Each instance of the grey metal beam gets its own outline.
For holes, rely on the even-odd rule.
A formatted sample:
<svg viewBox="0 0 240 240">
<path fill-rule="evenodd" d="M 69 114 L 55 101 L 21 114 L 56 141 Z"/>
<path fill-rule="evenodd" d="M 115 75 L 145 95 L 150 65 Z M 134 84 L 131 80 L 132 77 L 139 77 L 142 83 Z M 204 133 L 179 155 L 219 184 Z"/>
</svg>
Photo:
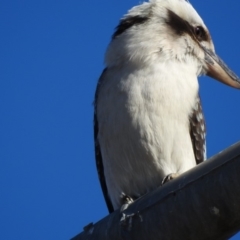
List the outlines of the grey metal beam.
<svg viewBox="0 0 240 240">
<path fill-rule="evenodd" d="M 81 233 L 71 240 L 91 240 L 95 239 L 114 240 L 124 239 L 139 240 L 143 239 L 180 240 L 216 240 L 226 240 L 240 230 L 240 141 L 238 143 L 221 152 L 215 156 L 155 190 L 137 200 L 132 204 L 122 213 L 118 210 L 94 224 L 90 225 Z M 123 213 L 126 215 L 125 220 L 121 220 Z"/>
</svg>

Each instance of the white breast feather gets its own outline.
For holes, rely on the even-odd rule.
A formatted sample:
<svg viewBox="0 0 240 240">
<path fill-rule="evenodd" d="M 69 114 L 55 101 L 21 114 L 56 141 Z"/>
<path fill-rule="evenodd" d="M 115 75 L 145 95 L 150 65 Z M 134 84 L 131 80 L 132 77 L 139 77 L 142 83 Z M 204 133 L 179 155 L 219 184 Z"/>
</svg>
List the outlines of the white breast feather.
<svg viewBox="0 0 240 240">
<path fill-rule="evenodd" d="M 189 132 L 189 120 L 188 118 L 191 113 L 198 90 L 198 83 L 195 72 L 189 73 L 189 63 L 178 64 L 177 71 L 173 64 L 166 62 L 165 64 L 161 63 L 155 63 L 146 68 L 133 71 L 125 66 L 123 71 L 116 68 L 109 69 L 104 77 L 103 85 L 98 98 L 98 122 L 100 131 L 98 136 L 102 153 L 105 174 L 107 185 L 114 208 L 120 206 L 119 197 L 122 192 L 126 194 L 138 196 L 143 194 L 159 186 L 163 177 L 171 173 L 181 173 L 195 166 L 196 164 Z M 131 192 L 134 188 L 135 192 Z"/>
</svg>

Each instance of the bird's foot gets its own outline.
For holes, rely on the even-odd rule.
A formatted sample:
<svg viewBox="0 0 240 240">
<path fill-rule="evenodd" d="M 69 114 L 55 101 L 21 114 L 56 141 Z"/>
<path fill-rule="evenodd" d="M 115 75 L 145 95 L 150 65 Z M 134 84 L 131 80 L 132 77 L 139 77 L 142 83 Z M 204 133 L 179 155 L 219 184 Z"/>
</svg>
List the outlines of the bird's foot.
<svg viewBox="0 0 240 240">
<path fill-rule="evenodd" d="M 122 204 L 122 206 L 120 210 L 121 216 L 120 220 L 120 224 L 122 228 L 122 232 L 123 236 L 126 230 L 128 232 L 131 231 L 132 227 L 133 218 L 136 216 L 138 216 L 140 218 L 141 222 L 143 221 L 142 217 L 139 212 L 135 213 L 124 213 L 123 211 L 127 209 L 130 204 L 134 202 L 133 198 L 127 195 L 123 194 L 122 194 L 121 198 Z"/>
<path fill-rule="evenodd" d="M 133 218 L 134 214 L 126 214 L 125 215 L 124 210 L 126 210 L 130 204 L 134 202 L 134 201 L 130 196 L 126 195 L 123 192 L 121 195 L 121 203 L 122 205 L 120 211 L 121 215 L 120 222 L 121 226 L 126 226 L 124 227 L 129 226 L 126 228 L 131 229 L 132 223 L 132 216 Z"/>
<path fill-rule="evenodd" d="M 169 174 L 163 178 L 162 182 L 162 186 L 163 185 L 168 182 L 178 177 L 180 175 L 177 173 L 173 173 Z"/>
<path fill-rule="evenodd" d="M 119 211 L 123 212 L 126 208 L 127 209 L 130 204 L 134 202 L 133 198 L 129 197 L 131 196 L 126 195 L 123 193 L 122 192 L 121 199 L 121 205 L 122 203 L 121 210 Z"/>
</svg>

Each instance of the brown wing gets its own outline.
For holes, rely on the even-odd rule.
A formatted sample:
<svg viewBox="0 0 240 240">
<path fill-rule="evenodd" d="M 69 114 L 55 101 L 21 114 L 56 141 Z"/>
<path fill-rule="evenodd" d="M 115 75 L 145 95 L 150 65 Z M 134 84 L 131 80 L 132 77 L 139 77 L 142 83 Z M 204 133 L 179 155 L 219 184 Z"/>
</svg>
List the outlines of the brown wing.
<svg viewBox="0 0 240 240">
<path fill-rule="evenodd" d="M 95 153 L 96 165 L 100 182 L 102 190 L 108 209 L 110 213 L 114 211 L 114 209 L 108 193 L 107 185 L 106 184 L 106 180 L 104 174 L 104 168 L 102 160 L 101 150 L 98 139 L 98 129 L 97 110 L 97 101 L 99 88 L 103 80 L 103 76 L 106 71 L 106 69 L 105 68 L 98 82 L 97 88 L 95 93 L 94 112 L 94 133 L 95 149 Z"/>
<path fill-rule="evenodd" d="M 191 116 L 190 119 L 190 132 L 193 148 L 195 156 L 196 162 L 198 164 L 204 161 L 206 157 L 206 127 L 202 109 L 201 101 L 199 96 L 198 95 L 196 103 Z"/>
</svg>

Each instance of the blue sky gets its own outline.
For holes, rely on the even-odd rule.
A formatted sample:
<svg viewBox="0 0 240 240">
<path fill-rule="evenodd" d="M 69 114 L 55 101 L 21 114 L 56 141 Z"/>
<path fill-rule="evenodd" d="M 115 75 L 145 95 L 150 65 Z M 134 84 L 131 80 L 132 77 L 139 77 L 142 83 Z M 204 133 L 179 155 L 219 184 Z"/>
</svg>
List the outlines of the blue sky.
<svg viewBox="0 0 240 240">
<path fill-rule="evenodd" d="M 65 1 L 44 0 L 40 1 L 26 0 L 0 0 L 0 28 L 1 32 L 0 47 L 0 188 L 1 195 L 0 202 L 0 238 L 5 240 L 26 239 L 44 240 L 53 239 L 68 239 L 79 233 L 86 224 L 99 220 L 108 213 L 101 191 L 95 167 L 93 140 L 93 100 L 96 83 L 104 67 L 103 60 L 104 53 L 114 29 L 122 15 L 130 8 L 140 2 L 136 0 L 125 0 L 117 1 L 111 0 L 97 1 L 75 0 Z M 200 79 L 201 94 L 208 130 L 207 140 L 208 156 L 212 156 L 240 139 L 239 110 L 240 92 L 205 77 Z M 217 52 L 236 73 L 240 75 L 239 62 L 240 56 L 239 1 L 215 0 L 206 1 L 192 0 L 191 2 L 200 14 L 209 28 L 213 38 Z M 240 239 L 240 235 L 232 239 Z"/>
</svg>

